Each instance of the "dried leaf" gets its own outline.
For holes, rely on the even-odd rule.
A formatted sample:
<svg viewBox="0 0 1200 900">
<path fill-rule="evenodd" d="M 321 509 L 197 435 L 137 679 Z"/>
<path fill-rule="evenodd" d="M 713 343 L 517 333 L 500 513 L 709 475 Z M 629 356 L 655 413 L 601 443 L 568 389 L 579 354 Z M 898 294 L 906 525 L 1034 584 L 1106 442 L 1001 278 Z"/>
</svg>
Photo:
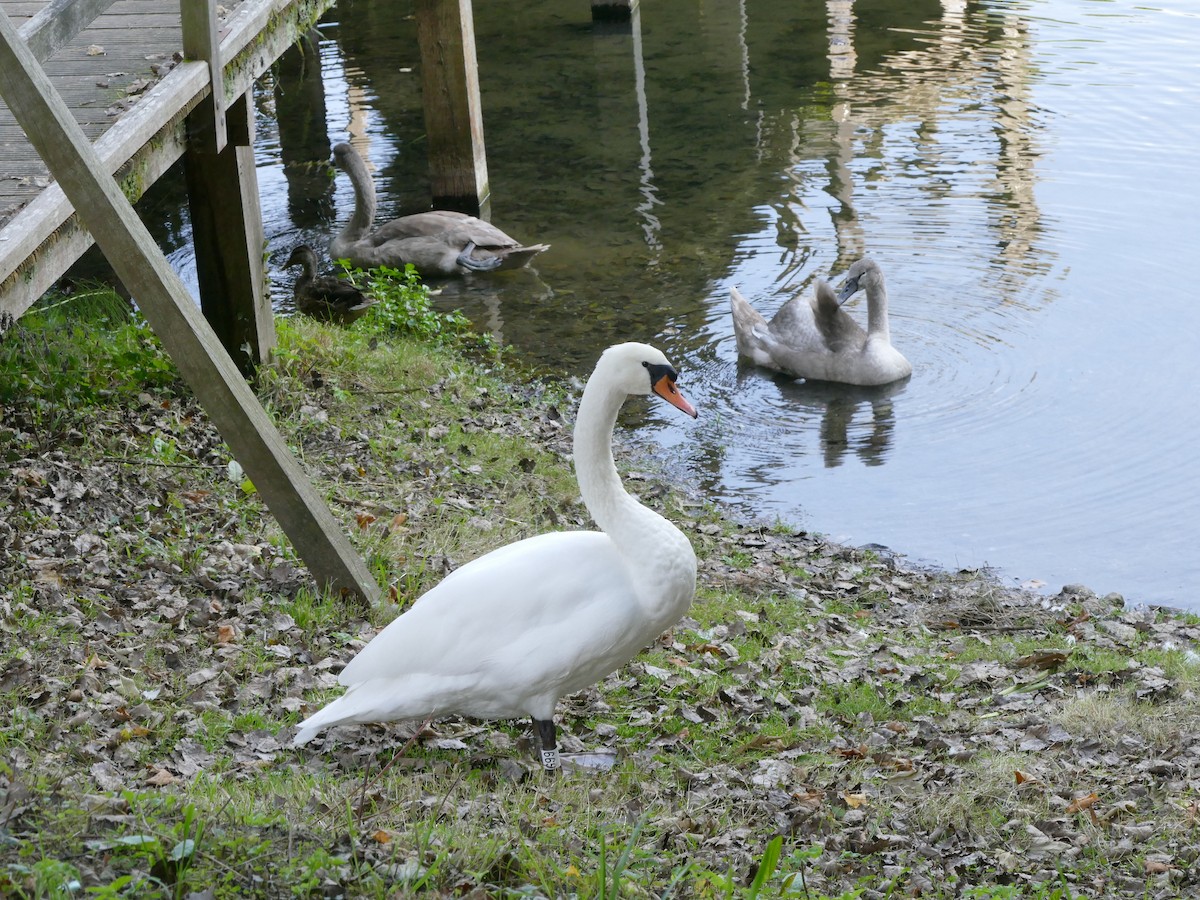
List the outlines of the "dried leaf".
<svg viewBox="0 0 1200 900">
<path fill-rule="evenodd" d="M 1042 670 L 1055 668 L 1067 660 L 1069 656 L 1069 652 L 1054 650 L 1034 652 L 1018 659 L 1012 665 L 1023 668 L 1034 668 Z"/>
<path fill-rule="evenodd" d="M 1085 796 L 1074 799 L 1066 808 L 1067 814 L 1072 814 L 1091 809 L 1098 800 L 1098 795 L 1093 792 Z"/>
<path fill-rule="evenodd" d="M 218 677 L 221 670 L 217 668 L 205 668 L 187 676 L 186 680 L 187 686 L 195 687 L 210 681 Z"/>
<path fill-rule="evenodd" d="M 869 751 L 865 744 L 854 747 L 834 748 L 834 754 L 847 759 L 866 759 L 869 755 Z"/>
</svg>

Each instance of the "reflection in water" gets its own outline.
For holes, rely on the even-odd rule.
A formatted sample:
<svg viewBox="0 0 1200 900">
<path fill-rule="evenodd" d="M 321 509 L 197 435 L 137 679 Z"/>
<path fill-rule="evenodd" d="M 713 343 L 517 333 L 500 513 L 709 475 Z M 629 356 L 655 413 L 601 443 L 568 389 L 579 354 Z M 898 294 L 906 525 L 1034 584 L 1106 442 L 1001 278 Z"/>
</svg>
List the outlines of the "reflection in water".
<svg viewBox="0 0 1200 900">
<path fill-rule="evenodd" d="M 1143 295 L 1146 271 L 1173 269 L 1175 248 L 1200 236 L 1200 198 L 1188 149 L 1200 142 L 1200 121 L 1185 102 L 1200 79 L 1200 17 L 1182 0 L 1165 0 L 1161 11 L 1112 2 L 919 0 L 899 5 L 848 0 L 656 0 L 621 34 L 593 26 L 586 8 L 540 0 L 493 0 L 474 9 L 493 216 L 516 236 L 553 245 L 530 270 L 445 284 L 439 302 L 463 311 L 533 360 L 585 376 L 603 347 L 630 338 L 658 343 L 679 366 L 702 417 L 696 424 L 651 418 L 638 435 L 664 446 L 708 490 L 755 516 L 778 517 L 859 543 L 876 542 L 947 565 L 987 565 L 1048 582 L 1079 581 L 1166 602 L 1191 603 L 1183 585 L 1200 578 L 1191 548 L 1200 536 L 1188 510 L 1200 503 L 1200 488 L 1171 475 L 1191 468 L 1189 449 L 1200 439 L 1200 412 L 1173 402 L 1170 385 L 1188 383 L 1191 365 L 1162 350 L 1200 325 L 1200 308 L 1174 283 L 1155 292 L 1155 314 L 1128 328 L 1124 298 Z M 865 254 L 876 258 L 890 276 L 892 340 L 915 367 L 901 394 L 868 396 L 739 372 L 726 298 L 733 283 L 768 317 L 789 298 Z M 381 220 L 429 206 L 415 22 L 405 0 L 340 0 L 320 44 L 329 145 L 354 135 L 375 167 Z M 322 247 L 353 205 L 348 184 L 313 184 L 315 205 L 280 200 L 304 156 L 328 158 L 320 143 L 283 155 L 296 115 L 277 105 L 281 123 L 260 122 L 260 181 L 269 240 Z"/>
<path fill-rule="evenodd" d="M 853 454 L 866 466 L 882 466 L 890 452 L 896 424 L 895 398 L 906 386 L 907 380 L 880 386 L 866 387 L 815 381 L 794 381 L 781 376 L 772 376 L 771 381 L 777 387 L 782 406 L 819 422 L 817 430 L 824 466 L 830 468 L 841 466 L 847 454 Z M 739 383 L 748 378 L 762 377 L 762 370 L 739 362 Z"/>
<path fill-rule="evenodd" d="M 322 36 L 314 29 L 284 53 L 274 68 L 274 98 L 278 127 L 280 160 L 287 185 L 288 216 L 297 227 L 306 228 L 318 227 L 333 215 L 332 186 L 325 161 L 329 160 L 331 147 L 326 112 L 326 103 L 319 45 Z"/>
</svg>

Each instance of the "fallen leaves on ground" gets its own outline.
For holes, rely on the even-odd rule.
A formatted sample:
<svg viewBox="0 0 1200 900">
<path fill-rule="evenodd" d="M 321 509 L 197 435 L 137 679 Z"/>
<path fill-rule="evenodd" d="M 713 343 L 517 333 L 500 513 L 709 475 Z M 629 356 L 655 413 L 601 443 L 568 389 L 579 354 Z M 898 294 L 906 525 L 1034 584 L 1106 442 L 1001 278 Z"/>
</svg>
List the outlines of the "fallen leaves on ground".
<svg viewBox="0 0 1200 900">
<path fill-rule="evenodd" d="M 685 857 L 719 872 L 751 872 L 772 835 L 817 853 L 805 877 L 811 890 L 939 897 L 937 885 L 989 881 L 1017 886 L 1050 883 L 1067 871 L 1079 896 L 1170 897 L 1192 892 L 1198 882 L 1195 793 L 1200 792 L 1200 715 L 1193 686 L 1198 627 L 1190 620 L 1070 586 L 1053 597 L 1003 587 L 984 572 L 930 572 L 884 550 L 843 548 L 816 537 L 716 519 L 703 502 L 662 492 L 644 475 L 633 486 L 690 531 L 701 561 L 702 598 L 690 614 L 636 661 L 560 705 L 564 753 L 604 752 L 642 782 L 640 808 L 606 810 L 615 821 L 647 820 L 648 853 L 666 873 Z M 11 587 L 0 597 L 0 685 L 15 707 L 0 760 L 1 834 L 16 847 L 32 839 L 48 802 L 85 804 L 94 818 L 80 840 L 111 840 L 112 827 L 133 828 L 126 791 L 183 795 L 199 777 L 220 777 L 231 790 L 289 768 L 341 787 L 368 806 L 354 853 L 400 884 L 421 868 L 393 857 L 411 822 L 486 819 L 518 842 L 555 830 L 569 847 L 589 845 L 568 808 L 544 785 L 522 728 L 448 718 L 427 726 L 340 728 L 309 751 L 289 750 L 290 725 L 336 686 L 336 674 L 377 629 L 361 610 L 347 605 L 335 627 L 306 629 L 289 610 L 310 579 L 264 511 L 227 478 L 228 453 L 194 402 L 148 395 L 58 446 L 40 446 L 16 409 L 0 418 L 0 442 L 19 451 L 0 472 L 0 580 Z M 447 451 L 448 423 L 415 426 L 403 454 L 314 414 L 334 396 L 318 384 L 295 408 L 307 410 L 293 436 L 323 484 L 357 486 L 341 510 L 348 533 L 403 548 L 427 579 L 454 569 L 453 548 L 421 547 L 422 528 L 449 508 L 474 532 L 505 534 L 503 484 L 480 478 L 480 464 Z M 570 430 L 532 394 L 522 415 L 480 407 L 456 428 L 511 434 L 566 459 Z M 389 775 L 427 786 L 405 799 L 371 786 L 368 759 L 392 760 Z M 578 503 L 551 507 L 525 530 L 589 526 Z M 538 794 L 547 814 L 540 820 L 504 818 L 513 790 Z M 344 809 L 315 796 L 300 831 L 317 832 Z M 170 464 L 148 464 L 138 454 L 93 456 L 86 444 L 171 452 Z M 78 864 L 86 884 L 104 883 L 104 859 L 83 855 Z M 484 773 L 469 792 L 455 789 L 470 772 Z M 483 887 L 462 870 L 455 891 Z M 392 583 L 391 597 L 407 603 L 414 591 Z"/>
</svg>

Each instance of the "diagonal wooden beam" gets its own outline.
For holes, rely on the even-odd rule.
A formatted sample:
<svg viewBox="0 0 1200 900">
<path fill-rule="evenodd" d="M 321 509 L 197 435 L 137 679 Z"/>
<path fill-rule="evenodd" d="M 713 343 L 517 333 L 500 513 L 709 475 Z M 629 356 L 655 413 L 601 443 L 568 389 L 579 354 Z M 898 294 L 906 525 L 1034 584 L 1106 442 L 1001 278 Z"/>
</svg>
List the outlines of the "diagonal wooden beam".
<svg viewBox="0 0 1200 900">
<path fill-rule="evenodd" d="M 322 587 L 349 591 L 375 603 L 380 593 L 361 558 L 357 555 L 196 306 L 189 293 L 139 219 L 6 14 L 0 11 L 0 93 L 124 284 L 137 299 L 139 306 L 279 523 Z"/>
<path fill-rule="evenodd" d="M 21 26 L 20 32 L 33 54 L 39 61 L 43 61 L 72 40 L 85 29 L 112 4 L 115 0 L 50 0 L 39 12 Z"/>
</svg>

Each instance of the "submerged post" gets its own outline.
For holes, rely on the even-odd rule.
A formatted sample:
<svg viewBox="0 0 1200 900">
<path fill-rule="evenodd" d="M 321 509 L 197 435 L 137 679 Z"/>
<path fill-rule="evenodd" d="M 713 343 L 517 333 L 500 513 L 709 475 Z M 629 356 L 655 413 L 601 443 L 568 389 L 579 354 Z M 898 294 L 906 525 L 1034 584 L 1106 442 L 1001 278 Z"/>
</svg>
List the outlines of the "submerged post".
<svg viewBox="0 0 1200 900">
<path fill-rule="evenodd" d="M 633 9 L 637 6 L 638 0 L 591 0 L 592 21 L 601 22 L 629 22 L 632 16 Z"/>
<path fill-rule="evenodd" d="M 248 375 L 269 357 L 276 340 L 273 315 L 266 286 L 263 256 L 264 237 L 253 153 L 253 108 L 248 91 L 226 110 L 228 141 L 221 152 L 211 152 L 192 138 L 183 156 L 201 307 L 214 332 L 243 375 Z M 195 116 L 207 122 L 207 113 L 200 108 L 189 115 L 189 132 Z"/>
<path fill-rule="evenodd" d="M 471 0 L 417 0 L 415 5 L 422 67 L 423 105 L 427 135 L 432 196 L 434 207 L 448 208 L 478 215 L 489 194 Z"/>
</svg>

